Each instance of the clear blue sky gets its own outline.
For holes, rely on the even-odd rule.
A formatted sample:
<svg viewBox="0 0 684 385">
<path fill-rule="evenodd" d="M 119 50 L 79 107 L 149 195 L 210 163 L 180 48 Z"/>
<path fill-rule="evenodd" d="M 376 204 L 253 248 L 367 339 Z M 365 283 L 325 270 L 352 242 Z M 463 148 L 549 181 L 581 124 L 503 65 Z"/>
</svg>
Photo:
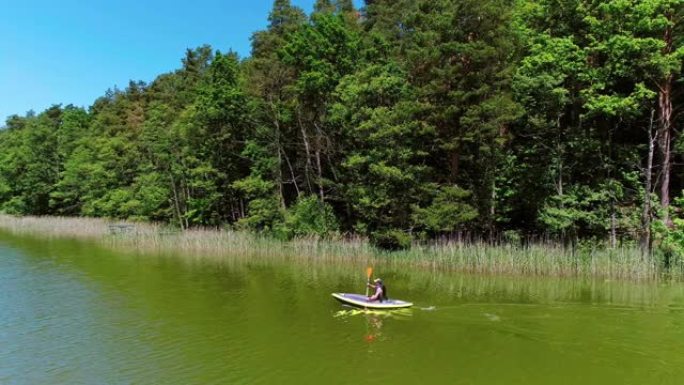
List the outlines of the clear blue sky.
<svg viewBox="0 0 684 385">
<path fill-rule="evenodd" d="M 108 0 L 59 0 L 5 0 L 0 8 L 0 117 L 0 126 L 4 125 L 6 117 L 14 113 L 22 115 L 32 109 L 39 112 L 56 103 L 88 106 L 108 89 L 116 86 L 125 87 L 131 79 L 149 82 L 158 75 L 178 68 L 185 49 L 207 44 L 224 52 L 232 48 L 243 57 L 250 54 L 250 36 L 254 32 L 265 27 L 273 0 Z M 292 0 L 293 4 L 301 7 L 307 12 L 311 11 L 314 0 Z M 354 0 L 359 7 L 363 0 Z"/>
</svg>

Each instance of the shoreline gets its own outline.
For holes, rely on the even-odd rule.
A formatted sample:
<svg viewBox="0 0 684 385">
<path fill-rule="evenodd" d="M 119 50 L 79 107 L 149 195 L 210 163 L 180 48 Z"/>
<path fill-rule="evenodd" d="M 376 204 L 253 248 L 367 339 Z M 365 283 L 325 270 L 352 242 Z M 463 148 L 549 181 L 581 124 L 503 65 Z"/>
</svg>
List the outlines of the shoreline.
<svg viewBox="0 0 684 385">
<path fill-rule="evenodd" d="M 655 281 L 665 276 L 670 279 L 680 279 L 683 275 L 681 271 L 665 271 L 652 261 L 642 260 L 639 247 L 595 248 L 572 251 L 558 244 L 544 243 L 522 246 L 509 244 L 493 245 L 484 243 L 448 242 L 417 243 L 409 250 L 390 252 L 379 250 L 371 246 L 366 238 L 350 237 L 336 239 L 300 238 L 285 242 L 268 236 L 241 231 L 210 229 L 177 230 L 161 224 L 138 222 L 115 221 L 99 218 L 59 217 L 17 217 L 0 214 L 0 229 L 15 235 L 26 235 L 42 238 L 60 238 L 93 241 L 104 247 L 148 254 L 168 253 L 186 257 L 224 261 L 280 261 L 314 263 L 339 263 L 363 265 L 381 263 L 399 267 L 443 270 L 467 273 L 539 277 L 584 277 L 641 281 Z"/>
</svg>

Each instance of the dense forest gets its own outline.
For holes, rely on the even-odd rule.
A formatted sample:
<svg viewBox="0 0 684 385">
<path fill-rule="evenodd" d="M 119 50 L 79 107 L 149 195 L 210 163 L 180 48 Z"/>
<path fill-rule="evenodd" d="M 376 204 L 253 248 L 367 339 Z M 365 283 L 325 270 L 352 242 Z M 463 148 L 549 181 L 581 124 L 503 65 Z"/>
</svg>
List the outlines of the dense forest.
<svg viewBox="0 0 684 385">
<path fill-rule="evenodd" d="M 400 244 L 406 240 L 468 234 L 489 239 L 523 239 L 549 237 L 566 242 L 590 240 L 608 245 L 629 242 L 649 250 L 653 244 L 684 245 L 684 176 L 681 166 L 684 142 L 680 135 L 684 52 L 684 0 L 366 0 L 364 8 L 356 10 L 351 0 L 318 0 L 310 16 L 286 0 L 275 0 L 266 29 L 253 34 L 251 57 L 243 58 L 204 46 L 186 51 L 178 70 L 158 76 L 152 83 L 130 82 L 126 88 L 108 91 L 88 108 L 55 105 L 42 112 L 10 116 L 0 134 L 0 211 L 10 214 L 92 216 L 167 222 L 184 229 L 200 226 L 228 226 L 283 237 L 353 233 Z"/>
</svg>

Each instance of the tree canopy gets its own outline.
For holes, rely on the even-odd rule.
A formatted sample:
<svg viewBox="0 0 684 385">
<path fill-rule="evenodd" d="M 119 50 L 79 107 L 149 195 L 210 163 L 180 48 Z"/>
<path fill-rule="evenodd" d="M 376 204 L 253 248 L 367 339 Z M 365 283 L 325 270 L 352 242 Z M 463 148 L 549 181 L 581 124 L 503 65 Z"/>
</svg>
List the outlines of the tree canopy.
<svg viewBox="0 0 684 385">
<path fill-rule="evenodd" d="M 358 11 L 349 0 L 318 0 L 310 16 L 286 0 L 275 0 L 266 29 L 253 34 L 251 57 L 243 58 L 205 46 L 186 50 L 179 69 L 161 75 L 149 84 L 131 81 L 125 89 L 109 90 L 88 108 L 55 105 L 42 112 L 10 116 L 0 134 L 0 211 L 13 214 L 98 216 L 168 222 L 185 229 L 195 226 L 231 226 L 286 237 L 351 232 L 367 235 L 401 233 L 424 239 L 465 232 L 493 238 L 508 231 L 523 236 L 552 236 L 567 241 L 588 239 L 642 243 L 647 249 L 653 241 L 652 228 L 661 239 L 684 239 L 671 234 L 682 231 L 684 175 L 680 166 L 684 149 L 681 132 L 684 0 L 370 0 Z"/>
</svg>

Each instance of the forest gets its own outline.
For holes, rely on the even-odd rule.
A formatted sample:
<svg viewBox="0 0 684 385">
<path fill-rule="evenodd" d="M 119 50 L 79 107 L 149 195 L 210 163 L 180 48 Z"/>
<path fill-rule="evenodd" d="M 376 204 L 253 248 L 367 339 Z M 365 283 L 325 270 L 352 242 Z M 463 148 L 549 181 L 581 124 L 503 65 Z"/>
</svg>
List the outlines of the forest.
<svg viewBox="0 0 684 385">
<path fill-rule="evenodd" d="M 279 238 L 357 234 L 387 248 L 403 248 L 412 241 L 459 237 L 518 242 L 549 238 L 564 243 L 591 242 L 611 247 L 630 243 L 648 253 L 655 247 L 684 255 L 684 139 L 681 134 L 683 98 L 684 0 L 366 0 L 363 8 L 356 10 L 351 0 L 318 0 L 309 15 L 286 0 L 275 0 L 265 30 L 254 32 L 249 58 L 203 46 L 186 50 L 178 69 L 148 82 L 132 81 L 123 89 L 108 90 L 87 108 L 57 104 L 41 112 L 9 116 L 0 132 L 0 212 L 16 215 L 87 216 L 168 223 L 181 229 L 201 227 L 230 228 L 267 234 Z"/>
</svg>

